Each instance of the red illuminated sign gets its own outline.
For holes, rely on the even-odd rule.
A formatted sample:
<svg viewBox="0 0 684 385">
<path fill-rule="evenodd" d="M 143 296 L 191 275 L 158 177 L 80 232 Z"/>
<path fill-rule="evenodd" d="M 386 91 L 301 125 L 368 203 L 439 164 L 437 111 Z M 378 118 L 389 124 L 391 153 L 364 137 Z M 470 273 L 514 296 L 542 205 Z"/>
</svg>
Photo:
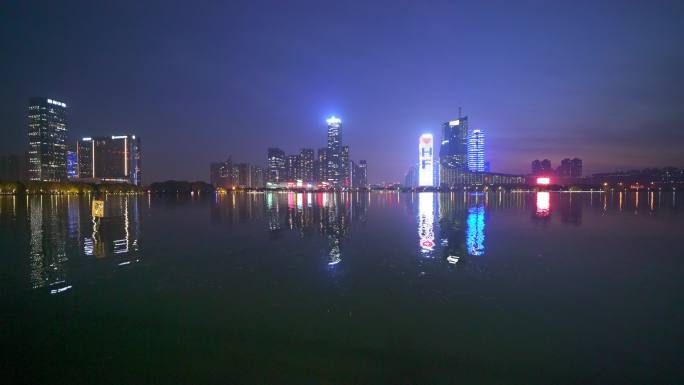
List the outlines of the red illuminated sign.
<svg viewBox="0 0 684 385">
<path fill-rule="evenodd" d="M 550 183 L 551 182 L 549 177 L 538 177 L 536 181 L 538 185 L 549 185 Z"/>
</svg>

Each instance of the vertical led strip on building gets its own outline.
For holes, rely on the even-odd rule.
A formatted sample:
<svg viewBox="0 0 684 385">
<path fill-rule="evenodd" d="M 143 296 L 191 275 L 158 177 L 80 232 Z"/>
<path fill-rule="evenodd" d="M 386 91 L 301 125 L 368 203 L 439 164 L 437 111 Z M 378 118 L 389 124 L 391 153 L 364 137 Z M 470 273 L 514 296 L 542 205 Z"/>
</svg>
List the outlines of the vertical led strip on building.
<svg viewBox="0 0 684 385">
<path fill-rule="evenodd" d="M 432 134 L 422 134 L 419 140 L 419 186 L 426 186 L 430 187 L 434 185 L 433 150 L 433 138 Z"/>
<path fill-rule="evenodd" d="M 92 151 L 91 156 L 92 158 L 92 176 L 93 180 L 96 176 L 95 169 L 95 140 L 93 139 L 91 140 L 92 146 L 91 145 Z"/>
<path fill-rule="evenodd" d="M 129 176 L 128 169 L 128 153 L 127 140 L 128 136 L 124 137 L 124 176 L 127 177 Z"/>
</svg>

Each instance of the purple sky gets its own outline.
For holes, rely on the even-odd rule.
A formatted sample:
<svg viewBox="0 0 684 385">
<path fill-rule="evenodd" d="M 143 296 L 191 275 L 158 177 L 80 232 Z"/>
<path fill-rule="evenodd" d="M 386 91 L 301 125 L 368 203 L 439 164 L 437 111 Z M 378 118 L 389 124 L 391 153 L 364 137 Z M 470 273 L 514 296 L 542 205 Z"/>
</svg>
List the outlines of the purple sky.
<svg viewBox="0 0 684 385">
<path fill-rule="evenodd" d="M 556 167 L 562 157 L 582 157 L 586 173 L 650 166 L 684 165 L 684 3 L 651 1 L 640 3 L 620 1 L 447 2 L 415 1 L 367 2 L 230 1 L 222 2 L 46 2 L 18 1 L 3 5 L 0 14 L 1 85 L 0 90 L 0 153 L 21 153 L 26 145 L 26 110 L 28 96 L 48 96 L 68 103 L 70 137 L 134 133 L 142 138 L 145 182 L 168 179 L 208 179 L 209 162 L 232 156 L 233 160 L 265 164 L 266 148 L 274 145 L 295 153 L 302 147 L 322 148 L 326 142 L 325 118 L 333 113 L 343 119 L 343 142 L 350 145 L 351 159 L 367 159 L 370 182 L 402 180 L 407 168 L 416 160 L 419 134 L 432 131 L 438 141 L 440 123 L 457 117 L 459 104 L 470 119 L 471 127 L 486 130 L 486 156 L 495 172 L 527 173 L 534 158 L 550 158 Z"/>
</svg>

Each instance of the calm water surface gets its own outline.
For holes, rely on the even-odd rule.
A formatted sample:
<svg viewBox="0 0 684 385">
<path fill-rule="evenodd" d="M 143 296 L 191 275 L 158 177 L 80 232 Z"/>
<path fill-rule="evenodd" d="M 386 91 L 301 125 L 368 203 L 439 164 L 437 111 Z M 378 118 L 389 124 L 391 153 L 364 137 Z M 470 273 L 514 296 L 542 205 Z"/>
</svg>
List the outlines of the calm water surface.
<svg viewBox="0 0 684 385">
<path fill-rule="evenodd" d="M 89 197 L 0 197 L 0 339 L 3 383 L 51 384 L 352 383 L 493 383 L 497 384 L 626 383 L 684 383 L 684 200 L 681 193 L 491 193 L 486 194 L 460 193 L 352 193 L 348 194 L 238 193 L 219 196 L 107 196 L 105 219 L 92 222 Z"/>
</svg>

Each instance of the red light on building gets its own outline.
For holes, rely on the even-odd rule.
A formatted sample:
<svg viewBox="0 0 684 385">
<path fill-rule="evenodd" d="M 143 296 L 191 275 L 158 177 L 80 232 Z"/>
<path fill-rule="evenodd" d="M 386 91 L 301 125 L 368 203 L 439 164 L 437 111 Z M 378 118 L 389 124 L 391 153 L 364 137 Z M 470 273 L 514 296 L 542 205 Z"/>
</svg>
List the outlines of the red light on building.
<svg viewBox="0 0 684 385">
<path fill-rule="evenodd" d="M 548 185 L 552 182 L 551 181 L 549 177 L 538 177 L 536 180 L 537 184 L 540 185 Z"/>
</svg>

